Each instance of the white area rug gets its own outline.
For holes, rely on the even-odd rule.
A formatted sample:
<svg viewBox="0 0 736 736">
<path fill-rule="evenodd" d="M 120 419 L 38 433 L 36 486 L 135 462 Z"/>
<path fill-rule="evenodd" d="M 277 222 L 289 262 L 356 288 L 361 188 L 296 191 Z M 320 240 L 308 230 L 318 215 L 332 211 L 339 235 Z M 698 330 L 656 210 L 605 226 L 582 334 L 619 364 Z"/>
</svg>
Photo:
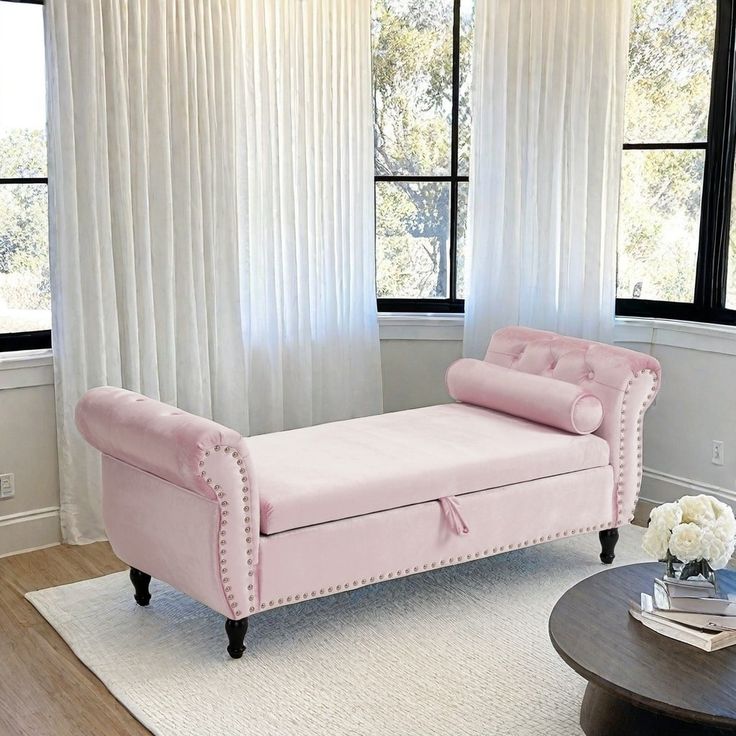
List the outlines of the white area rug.
<svg viewBox="0 0 736 736">
<path fill-rule="evenodd" d="M 127 572 L 32 593 L 26 596 L 108 688 L 154 734 L 166 736 L 377 735 L 567 736 L 581 734 L 577 719 L 585 682 L 559 659 L 548 640 L 547 618 L 559 596 L 576 582 L 601 570 L 597 534 L 588 534 L 258 614 L 251 621 L 245 656 L 237 662 L 228 658 L 222 617 L 162 584 L 152 584 L 153 603 L 146 609 L 135 606 Z M 623 528 L 615 565 L 645 560 L 639 544 L 643 529 Z"/>
</svg>

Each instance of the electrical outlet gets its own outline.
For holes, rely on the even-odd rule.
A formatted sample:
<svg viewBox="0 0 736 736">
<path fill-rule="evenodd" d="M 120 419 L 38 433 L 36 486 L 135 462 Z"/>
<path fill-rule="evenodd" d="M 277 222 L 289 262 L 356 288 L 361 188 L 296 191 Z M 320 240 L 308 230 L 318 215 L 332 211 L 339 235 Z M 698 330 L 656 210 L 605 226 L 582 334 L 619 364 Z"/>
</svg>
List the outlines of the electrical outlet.
<svg viewBox="0 0 736 736">
<path fill-rule="evenodd" d="M 14 473 L 0 474 L 0 499 L 6 499 L 14 497 L 15 493 L 14 480 Z"/>
<path fill-rule="evenodd" d="M 724 465 L 724 444 L 722 441 L 714 440 L 712 444 L 712 463 L 715 465 Z"/>
</svg>

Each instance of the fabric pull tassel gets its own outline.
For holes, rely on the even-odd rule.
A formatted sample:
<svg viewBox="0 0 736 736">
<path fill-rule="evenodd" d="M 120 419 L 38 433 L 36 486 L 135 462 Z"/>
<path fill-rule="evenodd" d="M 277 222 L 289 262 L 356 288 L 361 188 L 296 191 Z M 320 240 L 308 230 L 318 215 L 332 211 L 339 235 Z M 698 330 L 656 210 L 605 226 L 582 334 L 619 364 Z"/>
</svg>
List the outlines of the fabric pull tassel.
<svg viewBox="0 0 736 736">
<path fill-rule="evenodd" d="M 464 535 L 469 532 L 469 528 L 460 511 L 460 503 L 456 497 L 453 496 L 449 497 L 440 497 L 439 502 L 446 519 L 455 533 L 459 535 Z"/>
</svg>

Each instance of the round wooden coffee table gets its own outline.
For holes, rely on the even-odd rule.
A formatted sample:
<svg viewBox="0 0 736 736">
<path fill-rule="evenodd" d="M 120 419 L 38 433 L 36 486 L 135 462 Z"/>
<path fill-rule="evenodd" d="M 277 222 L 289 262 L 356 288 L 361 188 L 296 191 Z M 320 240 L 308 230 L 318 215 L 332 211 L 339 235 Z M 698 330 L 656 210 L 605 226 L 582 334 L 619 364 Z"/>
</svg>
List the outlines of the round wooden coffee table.
<svg viewBox="0 0 736 736">
<path fill-rule="evenodd" d="M 654 578 L 662 575 L 663 566 L 656 562 L 607 569 L 579 583 L 565 593 L 554 607 L 548 624 L 552 643 L 562 659 L 588 682 L 581 709 L 580 722 L 586 736 L 641 736 L 661 733 L 670 736 L 712 736 L 736 733 L 736 647 L 708 652 L 659 635 L 632 618 L 628 612 L 629 601 L 639 601 L 641 592 L 651 592 Z M 736 592 L 736 572 L 718 571 L 720 589 L 723 594 Z"/>
</svg>

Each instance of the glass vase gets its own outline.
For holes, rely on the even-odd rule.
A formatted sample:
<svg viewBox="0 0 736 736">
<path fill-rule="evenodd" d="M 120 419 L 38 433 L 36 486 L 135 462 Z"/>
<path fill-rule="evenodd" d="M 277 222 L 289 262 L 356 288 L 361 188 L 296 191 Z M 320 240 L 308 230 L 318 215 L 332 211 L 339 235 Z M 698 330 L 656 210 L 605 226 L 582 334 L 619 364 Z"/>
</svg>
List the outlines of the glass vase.
<svg viewBox="0 0 736 736">
<path fill-rule="evenodd" d="M 666 573 L 667 577 L 678 580 L 686 580 L 693 577 L 701 576 L 706 580 L 717 586 L 716 573 L 711 567 L 707 560 L 697 560 L 686 563 L 681 562 L 678 558 L 668 553 L 667 557 L 664 561 L 666 565 Z"/>
</svg>

